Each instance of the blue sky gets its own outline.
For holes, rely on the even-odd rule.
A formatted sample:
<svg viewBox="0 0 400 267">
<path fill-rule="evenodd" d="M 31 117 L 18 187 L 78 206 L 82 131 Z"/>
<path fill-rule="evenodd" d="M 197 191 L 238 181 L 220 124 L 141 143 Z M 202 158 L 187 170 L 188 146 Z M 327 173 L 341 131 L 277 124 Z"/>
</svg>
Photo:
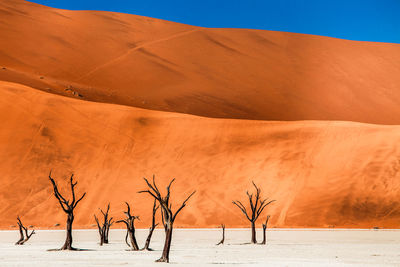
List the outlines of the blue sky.
<svg viewBox="0 0 400 267">
<path fill-rule="evenodd" d="M 400 43 L 400 0 L 239 0 L 139 0 L 115 0 L 111 1 L 95 0 L 33 0 L 33 2 L 59 8 L 77 10 L 102 10 L 128 13 L 152 17 L 199 26 L 260 29 L 304 33 L 328 36 L 354 40 Z"/>
</svg>

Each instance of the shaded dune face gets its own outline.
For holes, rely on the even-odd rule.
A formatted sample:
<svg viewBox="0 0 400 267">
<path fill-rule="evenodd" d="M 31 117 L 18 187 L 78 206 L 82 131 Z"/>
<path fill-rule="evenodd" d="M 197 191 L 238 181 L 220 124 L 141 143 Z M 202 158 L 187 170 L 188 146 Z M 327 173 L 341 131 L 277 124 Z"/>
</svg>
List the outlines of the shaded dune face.
<svg viewBox="0 0 400 267">
<path fill-rule="evenodd" d="M 251 189 L 251 179 L 263 188 L 263 194 L 278 201 L 267 208 L 265 215 L 271 214 L 271 226 L 282 227 L 397 227 L 400 217 L 399 210 L 400 126 L 385 126 L 348 122 L 303 121 L 293 122 L 271 122 L 227 119 L 213 119 L 181 114 L 146 110 L 131 107 L 77 100 L 43 92 L 26 86 L 0 81 L 0 119 L 3 125 L 0 129 L 0 168 L 2 172 L 0 196 L 2 202 L 0 227 L 9 227 L 17 214 L 22 215 L 26 221 L 39 227 L 51 227 L 56 223 L 64 224 L 65 217 L 53 195 L 47 175 L 50 169 L 66 195 L 69 175 L 74 172 L 78 183 L 77 192 L 87 191 L 87 196 L 77 209 L 76 227 L 90 227 L 94 222 L 91 215 L 110 201 L 112 206 L 111 215 L 120 219 L 124 208 L 123 201 L 132 203 L 135 214 L 141 215 L 138 227 L 147 227 L 151 215 L 152 199 L 136 192 L 146 187 L 142 177 L 150 178 L 155 173 L 161 188 L 174 176 L 177 180 L 173 187 L 173 203 L 178 203 L 194 189 L 198 191 L 178 218 L 177 227 L 214 227 L 223 222 L 230 227 L 247 227 L 248 223 L 231 201 L 235 199 L 246 201 L 245 189 Z"/>
<path fill-rule="evenodd" d="M 138 16 L 106 12 L 82 11 L 69 11 L 50 8 L 19 0 L 10 0 L 0 2 L 0 65 L 8 69 L 0 71 L 0 79 L 19 83 L 50 92 L 92 101 L 120 104 L 150 109 L 193 114 L 211 117 L 268 120 L 343 120 L 383 124 L 400 124 L 400 45 L 394 44 L 360 42 L 300 34 L 255 30 L 233 29 L 208 29 Z"/>
</svg>

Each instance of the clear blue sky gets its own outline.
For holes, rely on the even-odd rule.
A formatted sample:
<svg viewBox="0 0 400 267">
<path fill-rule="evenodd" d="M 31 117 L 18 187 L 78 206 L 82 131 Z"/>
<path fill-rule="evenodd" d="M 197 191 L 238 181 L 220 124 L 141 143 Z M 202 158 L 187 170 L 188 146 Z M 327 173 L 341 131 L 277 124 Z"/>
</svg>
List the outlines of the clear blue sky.
<svg viewBox="0 0 400 267">
<path fill-rule="evenodd" d="M 98 0 L 31 0 L 34 2 L 58 8 L 77 10 L 102 10 L 128 13 L 152 17 L 199 26 L 260 29 L 304 33 L 328 36 L 354 40 L 400 43 L 400 0 L 139 0 L 114 0 L 110 1 Z"/>
</svg>

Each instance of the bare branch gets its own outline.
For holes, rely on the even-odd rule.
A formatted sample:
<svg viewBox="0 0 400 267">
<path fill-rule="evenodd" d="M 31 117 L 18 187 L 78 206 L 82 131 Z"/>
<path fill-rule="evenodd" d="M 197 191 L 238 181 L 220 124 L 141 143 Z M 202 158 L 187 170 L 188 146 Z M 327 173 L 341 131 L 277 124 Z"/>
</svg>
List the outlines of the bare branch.
<svg viewBox="0 0 400 267">
<path fill-rule="evenodd" d="M 101 235 L 101 228 L 98 218 L 97 219 L 96 215 L 94 215 L 95 220 L 97 224 L 98 228 L 100 232 Z"/>
<path fill-rule="evenodd" d="M 125 202 L 127 206 L 127 212 L 124 213 L 127 214 L 127 215 L 130 219 L 131 215 L 130 210 L 130 206 L 128 202 Z"/>
<path fill-rule="evenodd" d="M 193 191 L 184 201 L 181 206 L 175 213 L 173 216 L 172 221 L 175 221 L 175 219 L 178 213 L 186 206 L 186 202 L 197 192 L 195 191 Z"/>
<path fill-rule="evenodd" d="M 74 205 L 75 203 L 75 199 L 76 201 L 75 196 L 74 187 L 76 186 L 77 182 L 75 183 L 73 183 L 73 178 L 74 174 L 71 174 L 70 181 L 71 188 L 72 198 L 72 203 L 70 204 Z"/>
<path fill-rule="evenodd" d="M 58 201 L 59 201 L 60 205 L 64 211 L 64 212 L 68 213 L 70 212 L 69 208 L 69 204 L 67 200 L 59 193 L 57 185 L 54 180 L 51 176 L 51 172 L 50 170 L 49 177 L 49 178 L 53 186 L 54 194 Z"/>
<path fill-rule="evenodd" d="M 252 218 L 251 220 L 244 205 L 239 201 L 233 201 L 232 203 L 238 207 L 245 215 L 249 221 L 252 221 Z"/>
<path fill-rule="evenodd" d="M 118 223 L 124 223 L 128 226 L 129 226 L 128 222 L 127 222 L 124 220 L 119 220 L 115 222 Z"/>
<path fill-rule="evenodd" d="M 73 206 L 74 209 L 80 201 L 85 197 L 86 193 L 86 191 L 76 202 Z"/>
<path fill-rule="evenodd" d="M 145 181 L 149 187 L 153 192 L 148 191 L 150 192 L 148 193 L 151 193 L 155 198 L 160 199 L 161 197 L 160 191 L 145 178 L 144 179 Z M 153 176 L 153 184 L 155 184 L 155 176 Z"/>
<path fill-rule="evenodd" d="M 258 211 L 257 210 L 256 219 L 257 219 L 264 209 L 264 208 L 273 202 L 277 200 L 272 200 L 267 203 L 263 203 L 260 207 Z M 268 199 L 266 199 L 262 202 L 264 202 Z"/>
<path fill-rule="evenodd" d="M 143 191 L 138 191 L 138 193 L 148 193 L 154 198 L 158 200 L 160 199 L 150 191 L 148 190 L 141 190 Z"/>
<path fill-rule="evenodd" d="M 169 201 L 170 193 L 170 189 L 172 184 L 175 180 L 175 178 L 173 178 L 170 182 L 168 186 L 167 187 L 167 194 L 165 198 L 166 198 L 167 202 Z"/>
<path fill-rule="evenodd" d="M 154 188 L 156 192 L 160 192 L 155 182 L 155 176 L 154 173 L 152 179 Z"/>
</svg>

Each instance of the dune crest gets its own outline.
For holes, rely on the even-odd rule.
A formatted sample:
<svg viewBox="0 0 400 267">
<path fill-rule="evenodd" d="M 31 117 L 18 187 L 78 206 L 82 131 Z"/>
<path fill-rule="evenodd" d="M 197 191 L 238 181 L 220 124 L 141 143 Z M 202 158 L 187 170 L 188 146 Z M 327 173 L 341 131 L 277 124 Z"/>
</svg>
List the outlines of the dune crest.
<svg viewBox="0 0 400 267">
<path fill-rule="evenodd" d="M 211 117 L 268 120 L 342 120 L 381 124 L 400 124 L 400 44 L 361 42 L 301 34 L 256 30 L 234 29 L 208 29 L 139 16 L 108 12 L 86 11 L 72 11 L 50 8 L 20 0 L 0 1 L 0 68 L 0 80 L 15 82 L 50 92 L 92 101 L 120 104 L 150 109 L 193 114 Z"/>
</svg>

